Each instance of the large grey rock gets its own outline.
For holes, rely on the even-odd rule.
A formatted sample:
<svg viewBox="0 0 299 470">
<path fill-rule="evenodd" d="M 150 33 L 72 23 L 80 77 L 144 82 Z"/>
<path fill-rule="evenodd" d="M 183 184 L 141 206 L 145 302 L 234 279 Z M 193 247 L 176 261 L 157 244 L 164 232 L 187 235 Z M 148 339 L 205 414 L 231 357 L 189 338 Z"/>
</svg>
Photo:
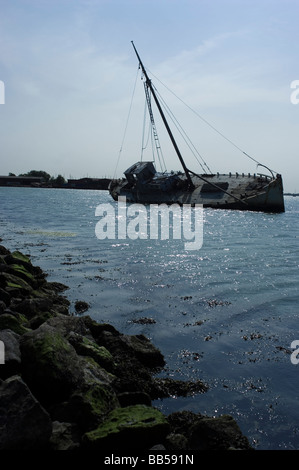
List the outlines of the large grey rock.
<svg viewBox="0 0 299 470">
<path fill-rule="evenodd" d="M 48 414 L 42 406 L 38 402 L 20 376 L 13 376 L 0 383 L 0 450 L 38 450 L 48 448 L 50 438 L 52 430 L 52 425 Z"/>
<path fill-rule="evenodd" d="M 38 328 L 22 336 L 20 345 L 22 358 L 22 372 L 26 381 L 35 395 L 43 404 L 48 403 L 53 403 L 67 399 L 80 380 L 81 373 L 79 358 L 74 349 L 70 344 L 57 330 L 46 323 L 44 323 Z"/>
<path fill-rule="evenodd" d="M 51 450 L 64 450 L 71 451 L 79 449 L 80 445 L 79 441 L 79 437 L 75 426 L 70 423 L 61 422 L 57 421 L 53 421 L 53 429 L 51 439 Z"/>
</svg>

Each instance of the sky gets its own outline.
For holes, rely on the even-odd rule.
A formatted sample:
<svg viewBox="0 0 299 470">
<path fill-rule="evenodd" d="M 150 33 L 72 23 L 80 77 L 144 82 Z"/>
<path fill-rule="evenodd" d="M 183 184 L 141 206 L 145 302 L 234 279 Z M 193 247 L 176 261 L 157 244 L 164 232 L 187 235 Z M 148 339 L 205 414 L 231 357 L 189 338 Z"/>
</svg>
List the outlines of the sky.
<svg viewBox="0 0 299 470">
<path fill-rule="evenodd" d="M 141 159 L 152 160 L 152 153 L 142 149 L 146 142 L 148 120 L 144 121 L 145 95 L 137 58 L 131 43 L 132 39 L 152 82 L 186 132 L 212 172 L 269 173 L 265 168 L 257 167 L 256 161 L 281 174 L 286 192 L 299 192 L 299 52 L 299 0 L 4 0 L 0 0 L 0 109 L 1 175 L 26 173 L 31 170 L 43 170 L 53 176 L 62 175 L 67 179 L 86 177 L 120 177 L 127 168 Z M 167 170 L 181 170 L 180 162 L 171 147 L 153 107 L 157 128 Z M 202 173 L 202 168 L 187 147 L 182 153 L 188 167 L 194 171 Z M 290 87 L 293 81 L 298 89 Z"/>
</svg>

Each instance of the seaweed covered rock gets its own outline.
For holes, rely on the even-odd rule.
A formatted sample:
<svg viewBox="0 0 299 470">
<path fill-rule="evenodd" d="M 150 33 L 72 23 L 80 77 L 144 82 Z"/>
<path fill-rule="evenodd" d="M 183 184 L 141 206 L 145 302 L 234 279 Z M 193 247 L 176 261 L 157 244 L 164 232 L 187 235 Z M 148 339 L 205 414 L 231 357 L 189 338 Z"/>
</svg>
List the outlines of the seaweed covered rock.
<svg viewBox="0 0 299 470">
<path fill-rule="evenodd" d="M 96 429 L 85 434 L 83 437 L 84 446 L 91 449 L 101 448 L 119 450 L 131 448 L 137 448 L 141 450 L 148 449 L 154 445 L 164 441 L 170 429 L 169 423 L 164 415 L 157 409 L 144 405 L 140 405 L 130 406 L 113 410 L 107 417 L 104 423 Z"/>
<path fill-rule="evenodd" d="M 78 382 L 80 378 L 80 370 L 78 357 L 74 349 L 64 337 L 52 327 L 45 322 L 37 329 L 23 335 L 20 346 L 22 359 L 22 372 L 25 379 L 28 384 L 37 397 L 48 403 L 67 398 Z"/>
</svg>

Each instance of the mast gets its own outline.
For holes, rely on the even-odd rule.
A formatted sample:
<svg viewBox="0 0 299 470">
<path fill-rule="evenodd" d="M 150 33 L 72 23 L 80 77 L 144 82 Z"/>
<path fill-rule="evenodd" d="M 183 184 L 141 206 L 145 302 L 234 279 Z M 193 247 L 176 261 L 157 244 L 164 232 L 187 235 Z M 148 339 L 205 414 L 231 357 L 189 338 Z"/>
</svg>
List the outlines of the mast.
<svg viewBox="0 0 299 470">
<path fill-rule="evenodd" d="M 133 42 L 131 41 L 143 73 L 146 79 L 146 84 L 150 89 L 165 126 L 174 147 L 178 157 L 181 163 L 187 178 L 188 184 L 190 190 L 194 189 L 194 185 L 191 178 L 190 174 L 186 166 L 180 151 L 175 140 L 167 121 L 162 109 L 155 92 L 150 79 L 149 78 L 142 62 Z"/>
</svg>

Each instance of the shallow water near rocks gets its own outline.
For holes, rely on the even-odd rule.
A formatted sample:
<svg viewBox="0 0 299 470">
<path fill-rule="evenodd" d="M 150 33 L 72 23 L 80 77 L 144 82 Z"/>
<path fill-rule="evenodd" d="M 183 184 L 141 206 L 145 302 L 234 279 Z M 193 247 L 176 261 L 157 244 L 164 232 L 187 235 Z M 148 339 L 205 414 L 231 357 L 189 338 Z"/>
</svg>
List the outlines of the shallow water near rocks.
<svg viewBox="0 0 299 470">
<path fill-rule="evenodd" d="M 299 198 L 285 197 L 286 213 L 272 214 L 204 209 L 203 244 L 199 250 L 186 251 L 182 240 L 118 239 L 99 240 L 94 233 L 99 217 L 94 216 L 96 207 L 104 202 L 116 208 L 107 191 L 101 191 L 25 188 L 0 188 L 0 236 L 4 245 L 11 250 L 17 249 L 30 256 L 33 264 L 41 266 L 48 274 L 48 279 L 64 283 L 70 287 L 65 293 L 71 302 L 71 311 L 75 314 L 75 301 L 87 301 L 90 307 L 85 313 L 97 320 L 111 323 L 123 333 L 145 335 L 163 352 L 167 365 L 159 375 L 184 380 L 201 380 L 210 387 L 206 393 L 184 398 L 176 397 L 155 401 L 154 405 L 166 413 L 185 409 L 213 416 L 228 414 L 233 416 L 255 449 L 299 449 L 298 365 L 291 363 L 292 341 L 299 340 L 298 322 Z"/>
</svg>

